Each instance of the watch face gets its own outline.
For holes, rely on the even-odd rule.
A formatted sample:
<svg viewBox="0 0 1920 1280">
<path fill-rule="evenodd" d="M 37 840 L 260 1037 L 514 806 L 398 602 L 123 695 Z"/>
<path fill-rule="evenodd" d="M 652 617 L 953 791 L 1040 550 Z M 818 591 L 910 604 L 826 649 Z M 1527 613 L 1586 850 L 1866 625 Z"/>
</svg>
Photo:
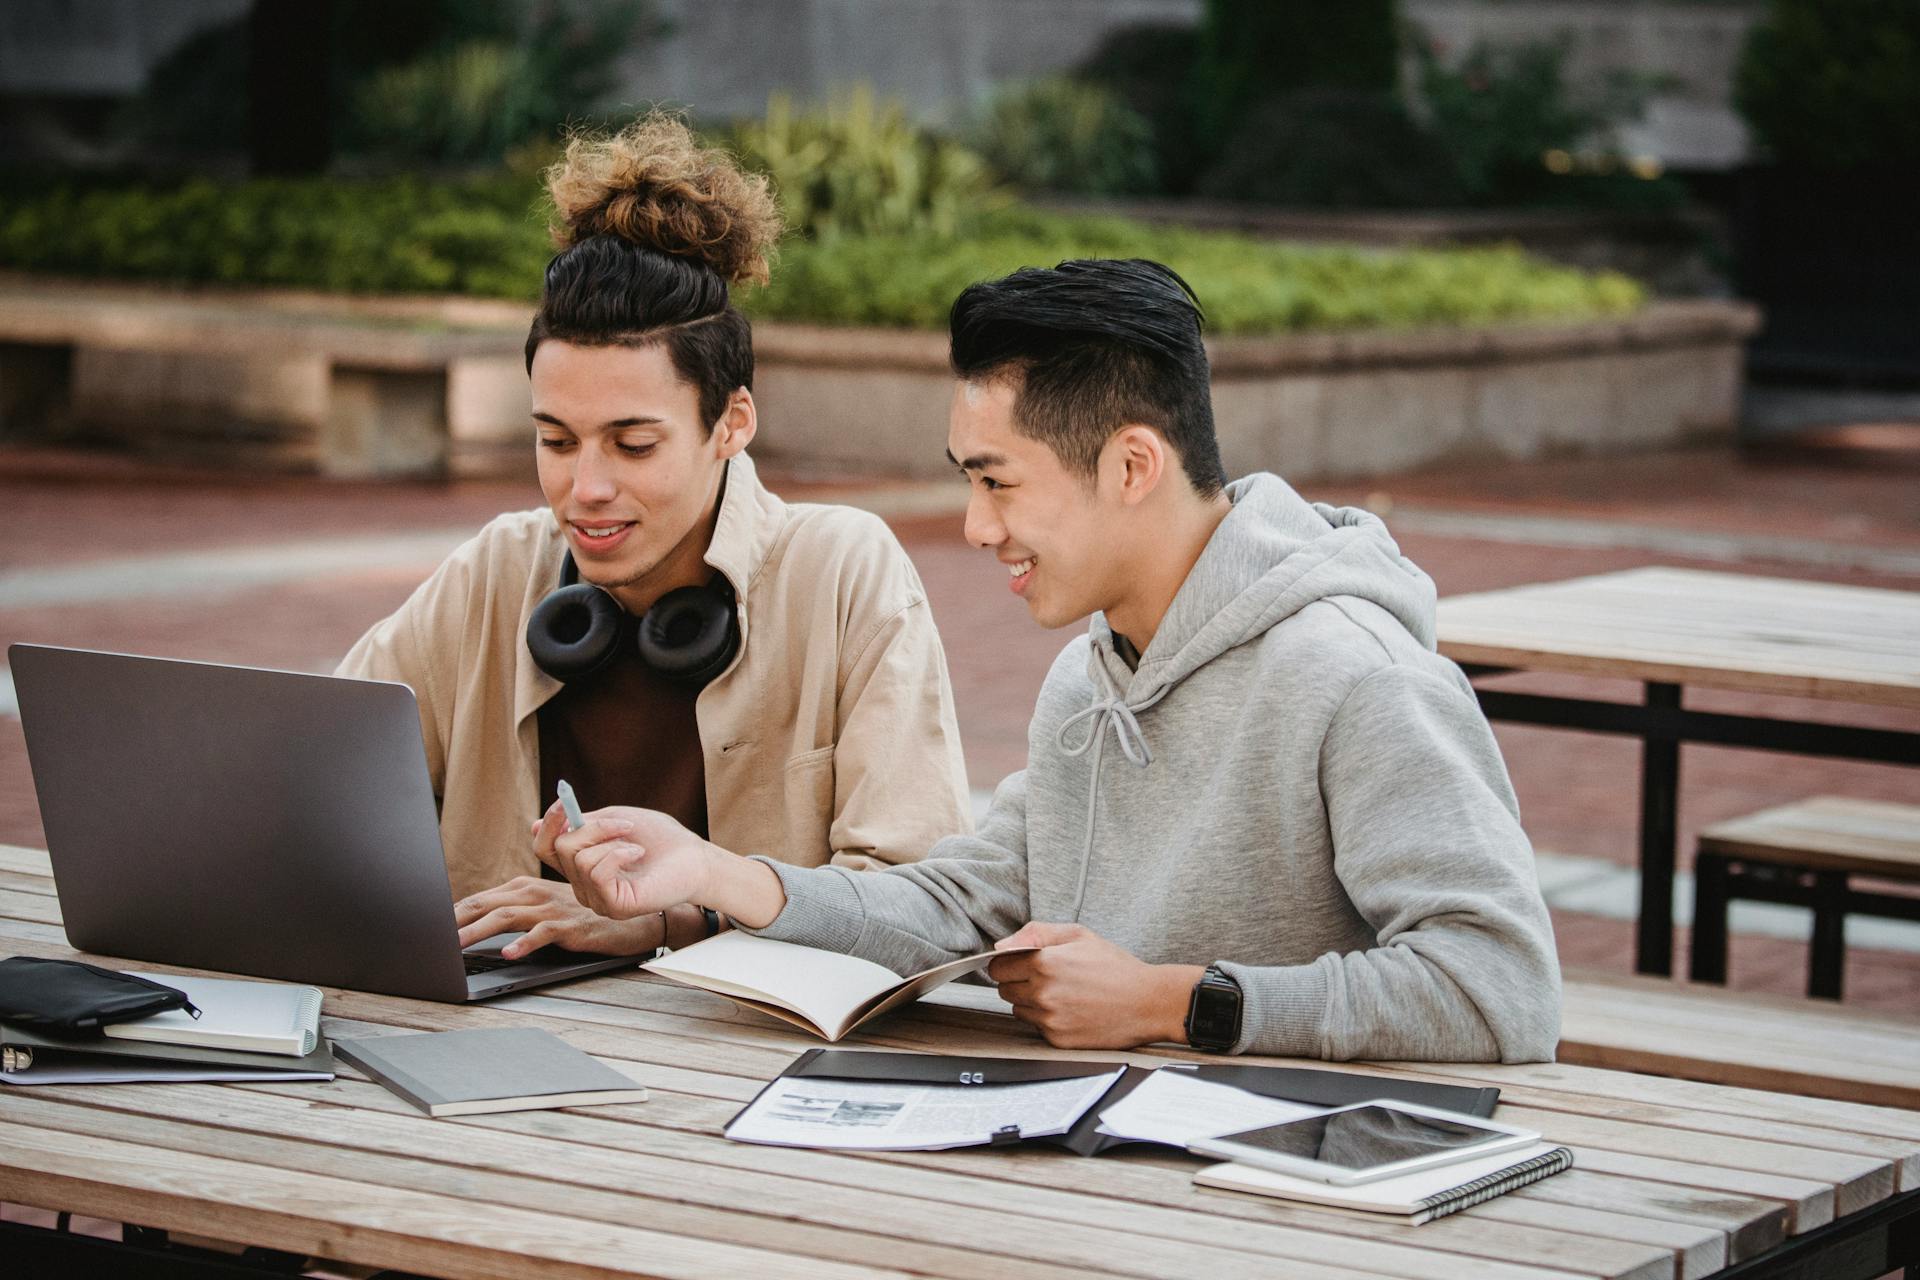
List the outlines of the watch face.
<svg viewBox="0 0 1920 1280">
<path fill-rule="evenodd" d="M 1242 999 L 1238 986 L 1226 983 L 1203 982 L 1196 987 L 1188 1032 L 1189 1041 L 1198 1048 L 1229 1048 L 1239 1039 Z"/>
</svg>

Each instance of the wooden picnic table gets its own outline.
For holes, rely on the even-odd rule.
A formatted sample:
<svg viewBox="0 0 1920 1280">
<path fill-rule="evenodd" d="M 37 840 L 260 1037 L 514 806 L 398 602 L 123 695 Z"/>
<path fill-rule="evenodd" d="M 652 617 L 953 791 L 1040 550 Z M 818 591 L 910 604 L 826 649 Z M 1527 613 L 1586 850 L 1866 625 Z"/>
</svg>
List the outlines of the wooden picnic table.
<svg viewBox="0 0 1920 1280">
<path fill-rule="evenodd" d="M 1920 708 L 1920 593 L 1696 570 L 1646 568 L 1458 596 L 1439 601 L 1438 649 L 1476 677 L 1522 671 L 1634 680 L 1645 686 L 1642 703 L 1623 703 L 1481 688 L 1480 701 L 1490 719 L 1636 736 L 1642 740 L 1639 910 L 1635 966 L 1643 973 L 1671 973 L 1680 745 L 1693 742 L 1920 766 L 1920 734 L 1846 724 L 1706 712 L 1682 706 L 1685 687 L 1795 696 L 1842 704 Z"/>
<path fill-rule="evenodd" d="M 1277 1276 L 1348 1280 L 1387 1276 L 1450 1280 L 1683 1279 L 1807 1265 L 1799 1274 L 1863 1280 L 1920 1258 L 1920 1113 L 1563 1065 L 1370 1064 L 1343 1068 L 1503 1089 L 1498 1119 L 1539 1129 L 1577 1153 L 1573 1170 L 1453 1216 L 1420 1226 L 1195 1188 L 1193 1159 L 1159 1149 L 1083 1158 L 1047 1149 L 848 1154 L 741 1145 L 723 1139 L 720 1128 L 769 1078 L 818 1041 L 720 998 L 634 971 L 463 1007 L 328 989 L 326 1033 L 542 1026 L 650 1088 L 647 1103 L 433 1120 L 343 1064 L 335 1083 L 0 1087 L 0 1200 L 368 1264 L 447 1276 L 948 1276 L 1064 1280 L 1077 1276 Z M 1009 1015 L 989 988 L 949 988 L 856 1034 L 854 1046 L 979 1055 L 1062 1057 Z M 44 853 L 0 846 L 0 954 L 69 956 Z M 1200 1057 L 1171 1048 L 1092 1056 L 1151 1063 Z"/>
</svg>

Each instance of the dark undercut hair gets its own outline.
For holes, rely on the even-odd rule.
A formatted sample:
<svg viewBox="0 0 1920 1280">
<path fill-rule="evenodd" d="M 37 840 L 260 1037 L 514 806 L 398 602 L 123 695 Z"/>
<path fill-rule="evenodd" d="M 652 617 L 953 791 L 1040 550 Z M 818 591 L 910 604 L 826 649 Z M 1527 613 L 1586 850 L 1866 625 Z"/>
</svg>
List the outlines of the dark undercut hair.
<svg viewBox="0 0 1920 1280">
<path fill-rule="evenodd" d="M 1025 268 L 1001 279 L 974 284 L 961 293 L 950 313 L 950 364 L 956 376 L 967 381 L 1015 380 L 1014 424 L 1022 434 L 1045 443 L 1069 470 L 1092 482 L 1106 442 L 1122 427 L 1138 423 L 1162 432 L 1172 446 L 1192 487 L 1204 498 L 1218 494 L 1226 482 L 1212 417 L 1209 366 L 1201 335 L 1203 318 L 1196 296 L 1183 279 L 1164 265 L 1143 259 L 1068 260 L 1051 269 Z"/>
</svg>

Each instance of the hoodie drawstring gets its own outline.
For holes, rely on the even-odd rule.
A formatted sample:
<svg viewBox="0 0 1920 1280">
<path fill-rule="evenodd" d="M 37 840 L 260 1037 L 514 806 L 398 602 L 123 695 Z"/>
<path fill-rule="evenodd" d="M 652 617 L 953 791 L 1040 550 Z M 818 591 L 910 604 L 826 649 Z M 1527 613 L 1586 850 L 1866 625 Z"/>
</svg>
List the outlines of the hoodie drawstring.
<svg viewBox="0 0 1920 1280">
<path fill-rule="evenodd" d="M 1092 664 L 1106 693 L 1104 697 L 1064 720 L 1056 732 L 1056 744 L 1067 757 L 1077 757 L 1092 751 L 1083 855 L 1070 920 L 1079 921 L 1092 856 L 1100 772 L 1108 728 L 1111 728 L 1124 756 L 1137 767 L 1146 768 L 1154 759 L 1136 715 L 1157 703 L 1172 687 L 1165 685 L 1137 706 L 1127 704 L 1096 654 Z M 1088 725 L 1086 736 L 1076 745 L 1068 745 L 1069 732 L 1084 721 Z"/>
</svg>

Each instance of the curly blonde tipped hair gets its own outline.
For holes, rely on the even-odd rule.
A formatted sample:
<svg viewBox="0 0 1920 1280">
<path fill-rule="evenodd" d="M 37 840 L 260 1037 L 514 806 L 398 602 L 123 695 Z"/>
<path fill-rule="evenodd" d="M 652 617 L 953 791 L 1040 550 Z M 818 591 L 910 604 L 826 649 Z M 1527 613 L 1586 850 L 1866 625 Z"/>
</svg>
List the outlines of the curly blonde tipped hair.
<svg viewBox="0 0 1920 1280">
<path fill-rule="evenodd" d="M 613 235 L 645 248 L 703 262 L 730 284 L 768 282 L 768 256 L 782 232 L 781 218 L 764 176 L 745 174 L 727 152 L 702 146 L 682 120 L 658 110 L 612 134 L 577 134 L 569 139 L 564 157 L 548 169 L 546 178 L 559 221 L 552 229 L 557 246 L 563 250 L 595 235 Z"/>
</svg>

